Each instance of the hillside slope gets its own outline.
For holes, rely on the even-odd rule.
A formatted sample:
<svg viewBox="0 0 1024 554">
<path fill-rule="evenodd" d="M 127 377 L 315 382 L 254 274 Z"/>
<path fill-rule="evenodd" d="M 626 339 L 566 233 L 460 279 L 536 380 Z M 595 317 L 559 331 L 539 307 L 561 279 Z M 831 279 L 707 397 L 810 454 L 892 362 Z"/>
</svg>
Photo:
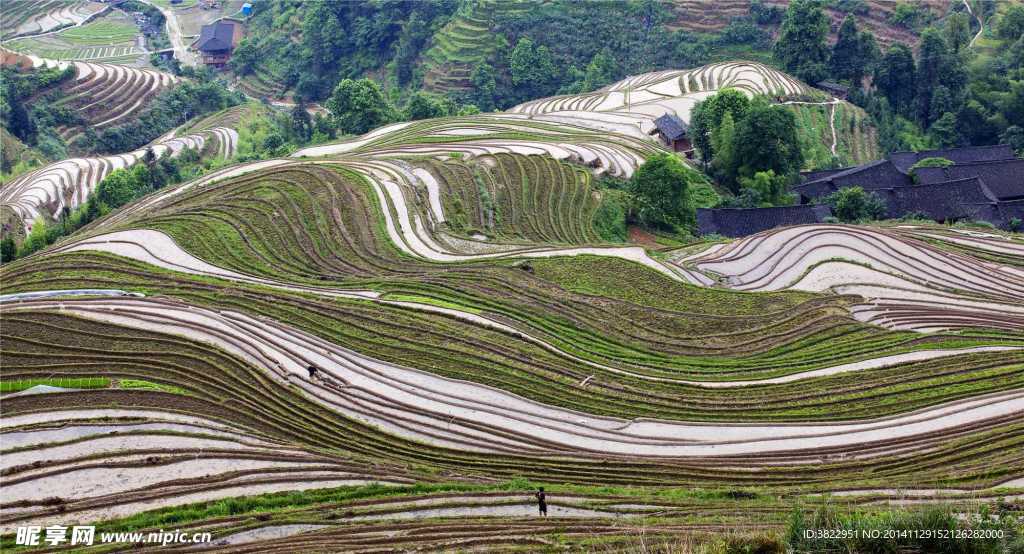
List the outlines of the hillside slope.
<svg viewBox="0 0 1024 554">
<path fill-rule="evenodd" d="M 683 116 L 697 98 L 729 85 L 751 93 L 800 94 L 807 86 L 763 65 L 734 63 L 635 76 L 590 94 L 541 99 L 502 113 L 395 123 L 348 140 L 302 149 L 291 156 L 227 166 L 196 180 L 156 190 L 45 250 L 0 267 L 4 396 L 2 422 L 15 447 L 4 456 L 8 502 L 0 527 L 105 520 L 100 529 L 147 529 L 170 522 L 213 533 L 209 549 L 340 550 L 379 544 L 379 534 L 413 530 L 387 542 L 426 548 L 549 548 L 570 541 L 584 549 L 629 544 L 632 525 L 656 514 L 651 534 L 676 537 L 727 532 L 776 542 L 795 503 L 824 492 L 844 491 L 836 510 L 873 512 L 911 488 L 918 500 L 994 506 L 997 495 L 1024 487 L 1020 417 L 1024 404 L 1024 245 L 1019 236 L 970 234 L 934 227 L 802 226 L 778 229 L 730 243 L 698 243 L 656 251 L 606 242 L 597 224 L 606 199 L 596 181 L 606 175 L 626 177 L 663 147 L 647 134 L 653 118 L 670 110 Z M 554 523 L 526 520 L 532 486 L 548 486 Z M 199 129 L 237 115 L 230 112 L 195 124 Z M 90 480 L 67 479 L 86 469 Z"/>
<path fill-rule="evenodd" d="M 918 32 L 894 19 L 893 15 L 900 1 L 894 0 L 866 0 L 862 2 L 849 2 L 852 9 L 842 10 L 842 2 L 825 3 L 824 7 L 831 21 L 830 39 L 834 40 L 840 24 L 849 13 L 853 13 L 865 29 L 873 34 L 883 50 L 896 42 L 915 46 L 920 38 Z M 750 15 L 752 2 L 748 0 L 718 0 L 714 2 L 706 2 L 699 0 L 672 0 L 670 4 L 674 19 L 669 23 L 671 27 L 697 33 L 715 32 L 724 29 L 735 18 Z M 950 3 L 940 0 L 922 0 L 911 4 L 918 9 L 925 10 L 933 18 L 939 18 L 945 15 Z M 767 0 L 762 3 L 764 7 L 785 10 L 788 4 L 787 0 Z M 774 33 L 779 22 L 765 25 Z"/>
</svg>

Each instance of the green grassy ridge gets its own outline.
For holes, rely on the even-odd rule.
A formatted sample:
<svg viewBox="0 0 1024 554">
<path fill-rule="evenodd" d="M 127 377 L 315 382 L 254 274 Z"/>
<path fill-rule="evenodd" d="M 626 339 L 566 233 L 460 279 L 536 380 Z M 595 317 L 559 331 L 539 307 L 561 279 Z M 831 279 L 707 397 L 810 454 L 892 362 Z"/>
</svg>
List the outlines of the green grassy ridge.
<svg viewBox="0 0 1024 554">
<path fill-rule="evenodd" d="M 831 166 L 833 156 L 831 150 L 833 137 L 830 125 L 831 110 L 835 108 L 836 150 L 836 157 L 841 168 L 862 164 L 878 159 L 880 154 L 877 142 L 877 132 L 871 124 L 867 114 L 855 106 L 844 102 L 833 106 L 792 104 L 783 106 L 796 115 L 798 139 L 805 157 L 805 169 L 819 169 Z"/>
<path fill-rule="evenodd" d="M 89 377 L 73 378 L 58 377 L 54 378 L 44 378 L 14 379 L 6 378 L 0 381 L 0 393 L 9 393 L 22 391 L 40 385 L 72 389 L 104 388 L 110 386 L 110 379 L 101 377 Z"/>
</svg>

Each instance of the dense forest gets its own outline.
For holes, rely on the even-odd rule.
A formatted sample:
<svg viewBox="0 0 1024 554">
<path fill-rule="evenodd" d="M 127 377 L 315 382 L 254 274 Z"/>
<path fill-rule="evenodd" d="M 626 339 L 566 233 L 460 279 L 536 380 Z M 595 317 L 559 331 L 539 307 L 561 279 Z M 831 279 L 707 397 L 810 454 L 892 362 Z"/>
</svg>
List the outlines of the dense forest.
<svg viewBox="0 0 1024 554">
<path fill-rule="evenodd" d="M 884 22 L 915 40 L 906 43 L 878 30 L 877 5 L 861 0 L 795 0 L 784 6 L 752 0 L 746 14 L 732 17 L 726 25 L 700 33 L 684 25 L 676 3 L 651 0 L 612 1 L 446 0 L 439 1 L 379 0 L 360 2 L 283 0 L 256 3 L 244 38 L 230 61 L 231 76 L 172 65 L 166 68 L 189 77 L 188 81 L 157 96 L 140 116 L 127 123 L 78 137 L 73 145 L 64 144 L 53 129 L 75 123 L 75 115 L 57 105 L 68 73 L 50 70 L 21 75 L 6 70 L 0 112 L 4 127 L 16 138 L 51 159 L 65 158 L 70 150 L 113 154 L 140 147 L 188 119 L 238 104 L 244 97 L 226 86 L 233 77 L 240 90 L 263 99 L 294 101 L 294 108 L 252 123 L 253 146 L 241 155 L 240 161 L 283 155 L 298 146 L 366 132 L 391 122 L 493 111 L 545 96 L 591 91 L 632 74 L 744 58 L 771 64 L 809 83 L 829 80 L 849 88 L 849 101 L 864 109 L 877 133 L 878 153 L 1005 142 L 1024 152 L 1024 5 L 982 2 L 973 14 L 964 3 L 950 3 L 941 14 L 930 4 L 898 3 Z M 726 90 L 696 105 L 692 115 L 692 134 L 705 175 L 668 171 L 700 192 L 676 213 L 668 213 L 636 183 L 607 183 L 608 188 L 630 191 L 626 209 L 634 221 L 671 226 L 691 222 L 693 205 L 740 207 L 786 205 L 795 200 L 788 192 L 802 169 L 841 166 L 836 154 L 813 157 L 803 136 L 809 123 L 782 106 Z M 871 214 L 872 199 L 843 197 L 834 201 L 860 203 L 857 214 Z M 327 112 L 309 115 L 306 107 L 316 102 Z"/>
<path fill-rule="evenodd" d="M 353 86 L 342 81 L 370 78 L 389 107 L 372 110 L 374 124 L 396 119 L 502 109 L 531 98 L 592 90 L 631 74 L 667 68 L 686 68 L 731 58 L 746 58 L 771 63 L 813 84 L 826 78 L 852 87 L 850 100 L 868 110 L 879 128 L 882 151 L 1007 141 L 1022 148 L 1024 81 L 1021 66 L 1024 5 L 981 1 L 977 16 L 994 27 L 976 41 L 979 22 L 962 3 L 950 3 L 946 13 L 937 13 L 923 4 L 901 3 L 886 17 L 893 28 L 910 30 L 918 43 L 894 42 L 885 49 L 863 23 L 877 7 L 861 0 L 796 0 L 784 8 L 754 0 L 747 15 L 733 17 L 726 26 L 714 32 L 697 33 L 681 28 L 672 3 L 651 0 L 575 2 L 563 0 L 540 3 L 522 1 L 428 2 L 397 0 L 341 3 L 286 0 L 256 4 L 248 34 L 232 61 L 232 69 L 243 77 L 269 82 L 301 102 L 328 102 L 339 87 L 350 97 Z M 340 132 L 358 132 L 342 122 Z M 829 15 L 846 14 L 839 24 Z"/>
</svg>

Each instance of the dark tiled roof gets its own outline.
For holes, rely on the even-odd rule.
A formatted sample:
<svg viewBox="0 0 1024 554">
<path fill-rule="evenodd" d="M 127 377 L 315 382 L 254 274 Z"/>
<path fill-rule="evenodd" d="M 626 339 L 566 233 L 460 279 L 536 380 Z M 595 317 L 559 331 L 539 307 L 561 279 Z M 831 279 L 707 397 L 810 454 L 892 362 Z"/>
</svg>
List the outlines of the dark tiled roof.
<svg viewBox="0 0 1024 554">
<path fill-rule="evenodd" d="M 907 173 L 912 165 L 923 159 L 933 157 L 946 158 L 957 164 L 1013 159 L 1015 155 L 1010 145 L 993 145 L 991 146 L 980 146 L 933 150 L 917 152 L 893 152 L 889 157 L 893 164 L 903 173 Z"/>
<path fill-rule="evenodd" d="M 848 170 L 853 169 L 858 166 L 849 167 L 821 170 L 800 172 L 800 177 L 806 182 L 822 179 Z"/>
<path fill-rule="evenodd" d="M 920 213 L 939 221 L 966 219 L 977 220 L 991 220 L 995 213 L 997 200 L 980 179 L 974 177 L 967 179 L 897 188 L 887 191 L 886 197 L 889 202 L 890 214 L 896 216 L 911 213 Z"/>
<path fill-rule="evenodd" d="M 679 117 L 673 114 L 666 114 L 654 120 L 655 125 L 660 132 L 669 140 L 677 140 L 686 135 L 688 127 Z"/>
<path fill-rule="evenodd" d="M 1024 159 L 1011 159 L 996 161 L 959 164 L 945 168 L 921 168 L 914 170 L 919 182 L 925 184 L 979 177 L 993 194 L 1000 200 L 1009 200 L 1024 199 Z"/>
<path fill-rule="evenodd" d="M 714 234 L 731 237 L 741 237 L 781 226 L 814 223 L 819 223 L 832 214 L 827 205 L 800 205 L 778 207 L 739 209 L 697 209 L 698 232 L 703 235 Z"/>
<path fill-rule="evenodd" d="M 223 22 L 216 22 L 202 27 L 200 36 L 195 45 L 196 49 L 206 52 L 228 50 L 233 47 L 233 37 L 234 29 L 233 25 Z"/>
<path fill-rule="evenodd" d="M 815 87 L 818 88 L 828 90 L 833 90 L 843 92 L 849 92 L 849 87 L 841 84 L 830 81 L 820 81 L 815 84 Z"/>
<path fill-rule="evenodd" d="M 888 160 L 880 160 L 860 166 L 846 169 L 815 180 L 809 180 L 793 189 L 805 198 L 814 198 L 826 195 L 840 188 L 852 186 L 860 186 L 866 190 L 886 189 L 911 185 L 912 181 L 910 177 L 901 172 Z"/>
</svg>

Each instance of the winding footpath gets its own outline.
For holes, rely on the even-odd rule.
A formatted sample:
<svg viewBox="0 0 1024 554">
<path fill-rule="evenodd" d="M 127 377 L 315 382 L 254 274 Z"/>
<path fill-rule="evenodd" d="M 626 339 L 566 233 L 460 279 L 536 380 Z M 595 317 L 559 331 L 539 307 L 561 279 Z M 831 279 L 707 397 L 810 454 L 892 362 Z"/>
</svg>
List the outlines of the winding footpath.
<svg viewBox="0 0 1024 554">
<path fill-rule="evenodd" d="M 968 46 L 969 47 L 973 46 L 975 42 L 982 34 L 984 30 L 982 18 L 978 15 L 974 13 L 968 0 L 962 0 L 965 7 L 970 15 L 976 19 L 979 25 L 979 30 L 974 36 L 969 43 Z"/>
<path fill-rule="evenodd" d="M 835 126 L 835 118 L 837 106 L 843 102 L 839 98 L 834 98 L 830 101 L 824 102 L 787 101 L 780 104 L 785 105 L 799 104 L 804 105 L 824 105 L 829 106 L 829 119 L 832 138 L 832 143 L 830 147 L 831 153 L 833 156 L 837 156 L 837 151 L 838 135 Z"/>
</svg>

